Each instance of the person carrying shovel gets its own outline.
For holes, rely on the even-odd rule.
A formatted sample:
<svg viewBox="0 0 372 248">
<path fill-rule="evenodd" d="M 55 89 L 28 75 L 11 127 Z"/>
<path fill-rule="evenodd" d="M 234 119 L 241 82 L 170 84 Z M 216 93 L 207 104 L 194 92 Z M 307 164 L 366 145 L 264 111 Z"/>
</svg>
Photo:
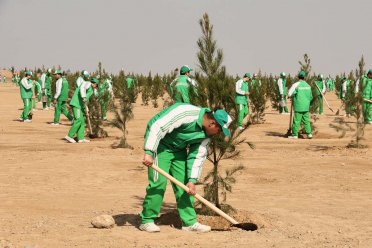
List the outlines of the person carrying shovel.
<svg viewBox="0 0 372 248">
<path fill-rule="evenodd" d="M 318 103 L 316 107 L 315 113 L 320 113 L 318 114 L 322 115 L 324 111 L 323 108 L 323 96 L 325 95 L 326 91 L 326 85 L 322 74 L 319 74 L 317 78 L 314 82 L 316 90 Z"/>
<path fill-rule="evenodd" d="M 304 124 L 305 130 L 309 139 L 313 138 L 312 137 L 309 113 L 310 103 L 313 98 L 312 94 L 312 90 L 309 84 L 303 80 L 306 78 L 306 72 L 300 71 L 298 75 L 299 81 L 292 85 L 288 92 L 288 96 L 292 98 L 292 100 L 294 111 L 294 116 L 292 126 L 292 135 L 288 136 L 288 138 L 297 139 L 298 137 L 298 133 L 300 128 L 301 122 Z"/>
<path fill-rule="evenodd" d="M 208 145 L 210 141 L 210 137 L 223 133 L 224 136 L 231 136 L 228 127 L 232 120 L 226 111 L 220 109 L 213 112 L 209 109 L 195 106 L 187 103 L 176 103 L 165 109 L 152 118 L 148 123 L 145 135 L 143 164 L 148 166 L 148 176 L 149 184 L 146 189 L 146 194 L 143 204 L 143 210 L 140 215 L 141 221 L 140 230 L 150 232 L 158 232 L 161 230 L 154 222 L 160 211 L 168 179 L 151 167 L 158 167 L 170 174 L 179 181 L 186 184 L 189 189 L 189 192 L 172 183 L 173 190 L 176 198 L 178 211 L 183 225 L 182 230 L 188 231 L 205 232 L 209 232 L 211 227 L 197 222 L 197 216 L 194 207 L 194 197 L 196 190 L 195 184 L 200 177 L 203 163 L 207 155 Z"/>
<path fill-rule="evenodd" d="M 239 79 L 235 84 L 235 103 L 237 107 L 238 113 L 238 120 L 237 122 L 238 128 L 241 132 L 244 128 L 243 127 L 243 121 L 248 114 L 249 116 L 249 84 L 248 84 L 251 80 L 251 74 L 249 73 L 245 73 L 242 79 Z"/>
<path fill-rule="evenodd" d="M 286 78 L 286 74 L 287 73 L 284 72 L 280 73 L 280 77 L 277 82 L 278 87 L 279 91 L 280 98 L 279 109 L 279 114 L 288 114 L 288 108 L 286 104 L 287 91 Z"/>
<path fill-rule="evenodd" d="M 91 96 L 94 92 L 98 85 L 98 79 L 94 78 L 90 82 L 86 81 L 82 83 L 80 87 L 76 89 L 72 98 L 70 102 L 70 106 L 72 107 L 74 120 L 73 124 L 70 129 L 67 136 L 64 137 L 68 142 L 72 143 L 76 143 L 74 136 L 77 136 L 78 143 L 87 143 L 91 141 L 86 139 L 85 138 L 85 116 L 89 113 L 85 112 L 88 111 L 87 105 Z"/>
</svg>

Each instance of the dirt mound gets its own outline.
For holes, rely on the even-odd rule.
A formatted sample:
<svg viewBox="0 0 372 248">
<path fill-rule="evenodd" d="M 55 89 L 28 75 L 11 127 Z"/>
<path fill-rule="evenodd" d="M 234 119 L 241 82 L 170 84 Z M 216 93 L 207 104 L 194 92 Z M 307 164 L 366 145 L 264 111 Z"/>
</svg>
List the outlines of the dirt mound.
<svg viewBox="0 0 372 248">
<path fill-rule="evenodd" d="M 3 76 L 4 76 L 8 79 L 13 77 L 13 75 L 11 71 L 2 69 L 0 71 L 0 75 Z"/>
<path fill-rule="evenodd" d="M 259 229 L 271 226 L 267 220 L 261 215 L 246 211 L 238 210 L 233 214 L 231 216 L 240 223 L 248 223 L 257 225 Z M 198 214 L 198 222 L 211 226 L 213 231 L 229 231 L 237 229 L 231 226 L 230 222 L 229 222 L 220 216 L 210 216 Z M 155 222 L 159 225 L 169 225 L 175 228 L 181 229 L 182 223 L 178 213 L 175 209 L 174 211 L 168 212 L 161 215 Z"/>
</svg>

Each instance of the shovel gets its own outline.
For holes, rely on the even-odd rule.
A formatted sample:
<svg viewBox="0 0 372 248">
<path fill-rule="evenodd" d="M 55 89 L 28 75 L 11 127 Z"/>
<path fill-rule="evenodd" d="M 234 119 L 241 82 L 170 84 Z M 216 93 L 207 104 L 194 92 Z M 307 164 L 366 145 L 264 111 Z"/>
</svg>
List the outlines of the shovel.
<svg viewBox="0 0 372 248">
<path fill-rule="evenodd" d="M 93 134 L 91 125 L 89 113 L 89 109 L 87 105 L 85 103 L 85 110 L 87 122 L 89 131 L 89 137 L 91 138 L 95 138 L 95 136 Z"/>
<path fill-rule="evenodd" d="M 323 95 L 323 99 L 324 99 L 328 108 L 333 112 L 335 111 L 330 107 L 330 106 L 325 96 L 326 95 Z M 316 83 L 314 83 L 317 88 L 321 94 L 321 91 L 319 87 Z"/>
<path fill-rule="evenodd" d="M 199 201 L 219 215 L 224 218 L 231 223 L 231 226 L 239 228 L 248 231 L 253 231 L 258 229 L 257 225 L 253 223 L 239 223 L 234 219 L 225 213 L 207 200 L 198 194 L 195 194 L 194 197 L 199 200 Z M 150 167 L 168 179 L 173 183 L 180 187 L 187 192 L 189 192 L 189 188 L 170 175 L 166 172 L 157 166 Z"/>
<path fill-rule="evenodd" d="M 287 136 L 291 136 L 292 134 L 292 130 L 293 114 L 293 102 L 291 99 L 291 105 L 290 116 L 289 123 L 289 127 L 287 131 Z"/>
</svg>

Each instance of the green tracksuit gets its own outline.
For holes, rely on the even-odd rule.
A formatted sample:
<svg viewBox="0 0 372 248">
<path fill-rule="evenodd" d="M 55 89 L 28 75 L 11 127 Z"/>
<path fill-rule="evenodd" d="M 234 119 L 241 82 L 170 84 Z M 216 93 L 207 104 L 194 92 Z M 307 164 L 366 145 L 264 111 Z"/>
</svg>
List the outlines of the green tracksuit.
<svg viewBox="0 0 372 248">
<path fill-rule="evenodd" d="M 100 102 L 101 110 L 101 117 L 104 121 L 105 120 L 107 119 L 106 115 L 107 109 L 107 105 L 109 90 L 111 86 L 110 85 L 109 80 L 105 80 L 99 84 L 98 87 L 98 94 L 101 98 Z"/>
<path fill-rule="evenodd" d="M 310 103 L 313 97 L 311 88 L 303 79 L 293 84 L 289 91 L 289 96 L 292 98 L 294 110 L 294 117 L 292 127 L 292 136 L 297 137 L 300 128 L 301 122 L 304 124 L 305 130 L 307 134 L 311 134 L 311 129 L 309 113 Z"/>
<path fill-rule="evenodd" d="M 127 77 L 126 81 L 126 85 L 127 89 L 132 89 L 130 88 L 135 87 L 135 80 L 131 77 Z"/>
<path fill-rule="evenodd" d="M 283 113 L 283 109 L 285 113 L 289 113 L 288 108 L 286 105 L 287 89 L 286 83 L 286 79 L 281 77 L 281 78 L 278 79 L 277 83 L 279 91 L 280 98 L 281 98 L 279 106 L 279 113 Z"/>
<path fill-rule="evenodd" d="M 36 96 L 39 96 L 41 93 L 41 86 L 37 81 L 33 81 L 32 91 L 33 95 L 32 100 L 32 109 L 35 109 L 36 107 Z M 36 92 L 37 90 L 37 94 Z"/>
<path fill-rule="evenodd" d="M 43 102 L 43 108 L 50 107 L 50 105 L 52 98 L 51 83 L 52 79 L 50 74 L 48 73 L 43 73 L 41 76 L 41 85 L 43 93 L 41 94 L 45 97 L 46 95 L 47 99 L 47 102 Z"/>
<path fill-rule="evenodd" d="M 154 166 L 158 166 L 184 184 L 191 182 L 196 183 L 200 176 L 203 163 L 206 157 L 208 145 L 210 140 L 203 131 L 202 124 L 204 113 L 211 111 L 206 108 L 197 107 L 190 104 L 181 103 L 177 103 L 163 110 L 150 120 L 147 126 L 145 137 L 144 149 L 146 154 L 152 155 L 154 159 Z M 162 203 L 167 183 L 167 179 L 149 167 L 148 172 L 149 185 L 146 189 L 146 195 L 143 204 L 143 210 L 140 216 L 143 224 L 153 222 L 158 216 Z M 198 220 L 194 208 L 194 197 L 190 195 L 181 188 L 172 183 L 173 189 L 177 203 L 178 211 L 184 226 L 191 226 Z"/>
<path fill-rule="evenodd" d="M 171 94 L 172 99 L 177 103 L 190 103 L 189 94 L 190 83 L 189 82 L 189 77 L 186 75 L 180 75 L 179 77 L 174 80 L 173 81 L 170 86 Z"/>
<path fill-rule="evenodd" d="M 326 82 L 326 86 L 328 91 L 332 92 L 334 89 L 334 82 L 330 77 Z"/>
<path fill-rule="evenodd" d="M 31 110 L 31 101 L 33 93 L 32 92 L 32 81 L 31 79 L 27 79 L 27 77 L 25 77 L 21 80 L 20 85 L 20 91 L 21 97 L 23 101 L 24 105 L 23 111 L 21 115 L 21 119 L 23 120 L 27 120 L 28 118 L 28 116 Z"/>
<path fill-rule="evenodd" d="M 317 99 L 317 108 L 315 109 L 315 113 L 317 113 L 322 114 L 324 110 L 323 107 L 323 94 L 324 94 L 326 90 L 326 86 L 324 81 L 322 79 L 318 79 L 313 82 L 316 84 L 315 89 L 316 87 Z"/>
<path fill-rule="evenodd" d="M 72 121 L 73 119 L 72 115 L 69 112 L 66 106 L 66 101 L 67 103 L 68 97 L 69 85 L 67 79 L 64 77 L 62 77 L 57 80 L 56 85 L 56 92 L 54 98 L 56 101 L 55 111 L 54 118 L 54 123 L 59 123 L 61 111 L 68 119 L 68 120 Z"/>
<path fill-rule="evenodd" d="M 17 75 L 16 75 L 12 77 L 12 82 L 17 86 L 19 86 L 20 82 L 20 77 Z"/>
<path fill-rule="evenodd" d="M 341 87 L 342 87 L 340 91 L 340 99 L 344 101 L 345 103 L 348 100 L 349 96 L 349 94 L 351 94 L 350 90 L 351 86 L 351 81 L 349 80 L 344 80 Z M 346 103 L 345 104 L 345 111 L 347 115 L 348 115 L 352 114 L 354 107 L 353 105 Z"/>
<path fill-rule="evenodd" d="M 249 91 L 249 89 L 248 82 L 245 82 L 244 79 L 241 79 L 236 82 L 235 93 L 236 91 L 235 98 L 235 104 L 237 105 L 238 113 L 238 119 L 237 121 L 238 127 L 242 127 L 244 118 L 249 114 L 248 101 L 248 96 L 246 95 Z"/>
<path fill-rule="evenodd" d="M 369 77 L 364 77 L 363 80 L 363 99 L 368 100 L 372 100 L 372 79 L 367 78 Z M 366 102 L 368 101 L 363 101 L 363 110 L 364 122 L 370 124 L 372 124 L 372 103 Z"/>
<path fill-rule="evenodd" d="M 73 124 L 69 131 L 68 135 L 70 138 L 74 138 L 75 134 L 77 135 L 77 139 L 79 140 L 83 140 L 84 138 L 85 126 L 85 104 L 87 104 L 88 104 L 89 100 L 93 93 L 93 89 L 90 82 L 86 81 L 80 87 L 76 89 L 72 98 L 70 102 L 70 106 L 72 107 L 74 120 Z M 87 100 L 84 104 L 84 97 Z"/>
</svg>

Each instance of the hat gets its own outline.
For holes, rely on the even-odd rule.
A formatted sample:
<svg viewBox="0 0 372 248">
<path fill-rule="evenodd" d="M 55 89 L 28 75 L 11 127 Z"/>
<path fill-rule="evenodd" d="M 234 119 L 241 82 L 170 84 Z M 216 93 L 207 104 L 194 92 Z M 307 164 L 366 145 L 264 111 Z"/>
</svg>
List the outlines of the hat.
<svg viewBox="0 0 372 248">
<path fill-rule="evenodd" d="M 305 78 L 306 76 L 306 72 L 305 71 L 301 71 L 298 73 L 298 77 L 302 77 Z"/>
<path fill-rule="evenodd" d="M 369 70 L 368 70 L 367 74 L 372 74 L 372 69 L 371 69 Z"/>
<path fill-rule="evenodd" d="M 25 75 L 28 76 L 32 76 L 32 72 L 30 71 L 26 71 Z"/>
<path fill-rule="evenodd" d="M 243 77 L 246 77 L 251 78 L 251 74 L 248 72 L 246 73 L 245 73 Z"/>
<path fill-rule="evenodd" d="M 229 137 L 230 136 L 231 136 L 230 132 L 228 128 L 230 124 L 232 121 L 232 119 L 225 110 L 219 109 L 212 113 L 214 118 L 221 127 L 224 135 Z"/>
<path fill-rule="evenodd" d="M 98 84 L 99 82 L 100 81 L 96 78 L 92 78 L 91 80 L 91 84 L 92 83 Z"/>
<path fill-rule="evenodd" d="M 52 71 L 51 67 L 50 69 L 49 67 L 47 70 L 47 73 L 51 73 Z"/>
<path fill-rule="evenodd" d="M 185 65 L 183 66 L 182 66 L 180 70 L 180 74 L 183 75 L 187 73 L 188 72 L 192 71 L 193 69 L 192 70 L 189 66 Z"/>
<path fill-rule="evenodd" d="M 87 77 L 89 77 L 89 75 L 88 71 L 84 70 L 80 73 L 84 76 Z"/>
<path fill-rule="evenodd" d="M 281 77 L 285 77 L 286 75 L 286 73 L 285 72 L 281 72 L 280 75 Z"/>
<path fill-rule="evenodd" d="M 58 74 L 62 75 L 62 74 L 61 70 L 57 69 L 56 71 L 55 69 L 54 75 Z"/>
<path fill-rule="evenodd" d="M 323 75 L 321 74 L 319 74 L 318 77 L 322 79 L 323 79 Z"/>
</svg>

